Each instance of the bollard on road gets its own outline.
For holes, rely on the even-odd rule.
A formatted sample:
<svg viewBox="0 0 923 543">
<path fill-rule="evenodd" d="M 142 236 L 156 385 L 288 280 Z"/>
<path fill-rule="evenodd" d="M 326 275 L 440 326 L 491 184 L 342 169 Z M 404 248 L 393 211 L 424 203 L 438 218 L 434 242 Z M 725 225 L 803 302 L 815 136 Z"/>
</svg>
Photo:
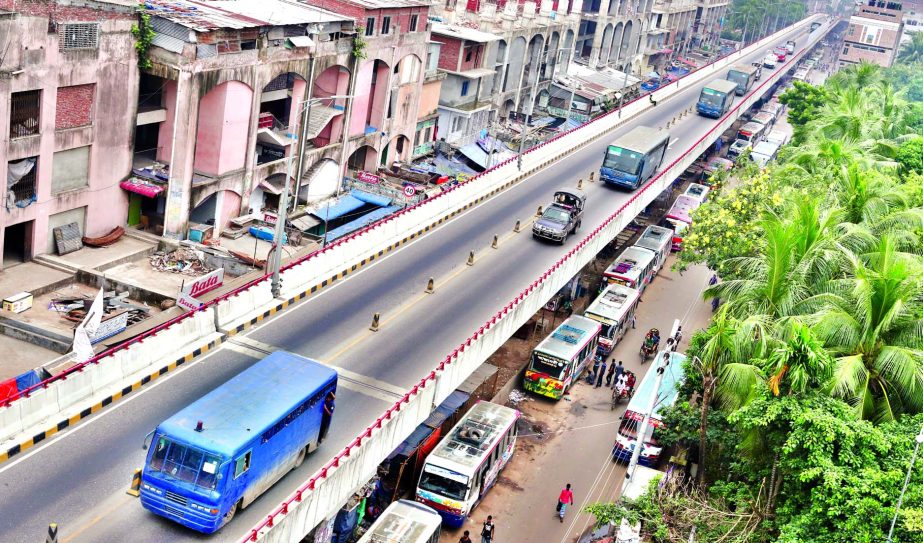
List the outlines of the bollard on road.
<svg viewBox="0 0 923 543">
<path fill-rule="evenodd" d="M 48 530 L 46 538 L 46 543 L 58 543 L 58 526 L 55 522 L 48 525 Z"/>
<path fill-rule="evenodd" d="M 519 220 L 517 220 L 514 227 L 513 231 L 518 234 L 521 230 L 521 224 Z"/>
<path fill-rule="evenodd" d="M 467 263 L 468 266 L 473 266 L 474 264 L 475 255 L 474 251 L 470 251 Z"/>
<path fill-rule="evenodd" d="M 498 248 L 498 236 L 494 234 L 493 239 L 491 244 L 491 248 L 496 249 Z"/>
<path fill-rule="evenodd" d="M 141 477 L 142 469 L 139 468 L 135 470 L 132 476 L 130 487 L 126 492 L 128 494 L 135 497 L 139 497 L 140 493 Z"/>
<path fill-rule="evenodd" d="M 537 217 L 539 217 L 542 215 L 543 211 L 542 206 L 538 206 L 536 214 Z"/>
<path fill-rule="evenodd" d="M 434 278 L 430 277 L 428 281 L 427 286 L 424 292 L 430 294 L 434 293 Z"/>
<path fill-rule="evenodd" d="M 579 180 L 578 178 L 577 188 L 578 190 L 582 190 L 583 188 L 583 180 L 581 177 Z"/>
<path fill-rule="evenodd" d="M 371 326 L 369 328 L 371 331 L 376 332 L 379 330 L 380 317 L 380 313 L 375 312 L 377 313 L 374 313 Z"/>
</svg>

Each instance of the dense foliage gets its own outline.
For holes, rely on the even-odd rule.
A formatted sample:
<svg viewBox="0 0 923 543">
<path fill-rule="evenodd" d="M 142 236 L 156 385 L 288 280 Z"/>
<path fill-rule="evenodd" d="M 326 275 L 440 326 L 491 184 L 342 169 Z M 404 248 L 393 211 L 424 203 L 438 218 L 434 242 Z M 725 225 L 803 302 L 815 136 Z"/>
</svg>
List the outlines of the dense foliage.
<svg viewBox="0 0 923 543">
<path fill-rule="evenodd" d="M 694 527 L 699 541 L 810 543 L 869 543 L 885 541 L 923 421 L 923 140 L 919 135 L 923 106 L 912 95 L 923 87 L 923 58 L 908 51 L 902 57 L 912 65 L 887 70 L 865 64 L 839 71 L 820 88 L 798 83 L 783 95 L 796 136 L 776 163 L 763 171 L 744 165 L 732 171 L 736 181 L 696 211 L 677 268 L 706 263 L 720 278 L 704 295 L 721 301 L 709 327 L 694 334 L 689 345 L 684 400 L 668 411 L 664 443 L 689 449 L 699 468 L 695 482 L 666 481 L 652 487 L 643 498 L 608 511 L 641 519 L 652 542 L 686 542 Z M 899 512 L 893 542 L 923 542 L 923 461 L 914 468 Z"/>
</svg>

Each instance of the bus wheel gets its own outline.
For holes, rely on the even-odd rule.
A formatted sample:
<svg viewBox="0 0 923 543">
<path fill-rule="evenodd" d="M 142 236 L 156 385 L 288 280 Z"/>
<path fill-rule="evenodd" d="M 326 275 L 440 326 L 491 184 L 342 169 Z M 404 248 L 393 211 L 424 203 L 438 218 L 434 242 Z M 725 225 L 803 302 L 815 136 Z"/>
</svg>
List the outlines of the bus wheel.
<svg viewBox="0 0 923 543">
<path fill-rule="evenodd" d="M 231 522 L 240 507 L 241 501 L 236 502 L 230 510 L 224 515 L 223 521 L 223 525 L 226 525 Z"/>
<path fill-rule="evenodd" d="M 297 469 L 302 465 L 307 453 L 308 448 L 307 446 L 300 450 L 297 458 L 293 467 L 293 469 Z"/>
</svg>

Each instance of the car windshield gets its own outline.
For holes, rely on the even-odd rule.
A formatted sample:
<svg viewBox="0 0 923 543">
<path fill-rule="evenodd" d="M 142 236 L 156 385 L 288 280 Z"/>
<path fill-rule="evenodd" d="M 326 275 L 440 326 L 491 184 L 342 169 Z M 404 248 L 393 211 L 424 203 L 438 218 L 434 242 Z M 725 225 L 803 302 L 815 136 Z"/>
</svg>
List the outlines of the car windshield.
<svg viewBox="0 0 923 543">
<path fill-rule="evenodd" d="M 554 207 L 550 207 L 543 213 L 542 218 L 548 220 L 564 224 L 568 223 L 569 217 L 569 213 L 559 208 Z"/>
<path fill-rule="evenodd" d="M 467 482 L 463 482 L 455 479 L 468 479 L 463 476 L 455 473 L 452 479 L 440 473 L 444 471 L 448 474 L 448 470 L 426 465 L 423 471 L 419 485 L 419 488 L 439 495 L 445 497 L 460 501 L 464 501 L 466 497 L 468 488 Z"/>
<path fill-rule="evenodd" d="M 150 471 L 162 473 L 168 477 L 187 483 L 204 490 L 216 490 L 220 461 L 219 457 L 171 440 L 163 436 L 159 436 L 153 448 L 148 466 Z"/>
<path fill-rule="evenodd" d="M 557 359 L 538 353 L 533 352 L 530 369 L 537 372 L 543 373 L 554 379 L 561 380 L 565 375 L 567 365 L 564 361 Z"/>
<path fill-rule="evenodd" d="M 724 98 L 723 94 L 718 91 L 708 88 L 704 88 L 699 99 L 699 102 L 714 106 L 721 106 Z"/>
<path fill-rule="evenodd" d="M 643 156 L 641 153 L 633 151 L 616 146 L 609 146 L 604 162 L 603 167 L 612 169 L 636 176 L 640 169 Z"/>
</svg>

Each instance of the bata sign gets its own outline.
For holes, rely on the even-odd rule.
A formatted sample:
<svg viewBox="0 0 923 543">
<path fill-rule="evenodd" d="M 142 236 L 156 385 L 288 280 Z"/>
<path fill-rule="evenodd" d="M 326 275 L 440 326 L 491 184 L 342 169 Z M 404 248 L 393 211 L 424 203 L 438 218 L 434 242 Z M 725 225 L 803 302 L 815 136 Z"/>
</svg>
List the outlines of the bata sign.
<svg viewBox="0 0 923 543">
<path fill-rule="evenodd" d="M 193 298 L 196 298 L 216 288 L 220 287 L 223 283 L 223 276 L 224 272 L 223 268 L 219 268 L 211 272 L 198 278 L 194 282 L 184 285 L 181 292 Z"/>
<path fill-rule="evenodd" d="M 374 174 L 364 171 L 357 171 L 357 179 L 363 182 L 370 184 L 378 184 L 381 182 L 381 178 Z"/>
</svg>

